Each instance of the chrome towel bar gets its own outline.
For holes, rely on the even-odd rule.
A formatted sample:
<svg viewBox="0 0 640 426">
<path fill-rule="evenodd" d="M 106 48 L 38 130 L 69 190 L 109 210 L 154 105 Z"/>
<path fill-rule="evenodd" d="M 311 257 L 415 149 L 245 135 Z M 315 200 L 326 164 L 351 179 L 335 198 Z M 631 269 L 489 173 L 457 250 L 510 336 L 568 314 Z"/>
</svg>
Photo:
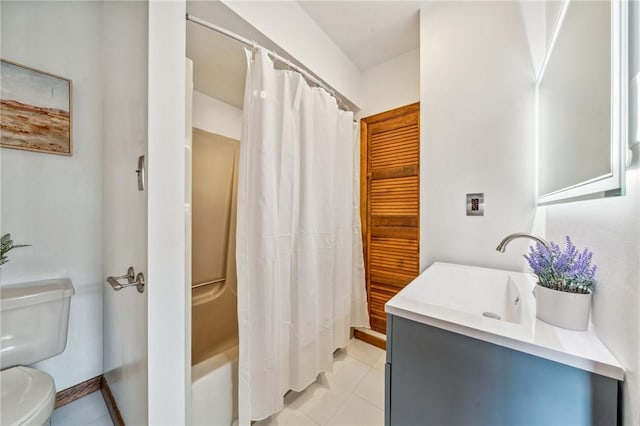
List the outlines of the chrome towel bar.
<svg viewBox="0 0 640 426">
<path fill-rule="evenodd" d="M 210 281 L 208 281 L 192 285 L 192 289 L 193 289 L 209 285 L 217 283 L 226 281 L 226 277 L 224 278 L 217 279 Z"/>
</svg>

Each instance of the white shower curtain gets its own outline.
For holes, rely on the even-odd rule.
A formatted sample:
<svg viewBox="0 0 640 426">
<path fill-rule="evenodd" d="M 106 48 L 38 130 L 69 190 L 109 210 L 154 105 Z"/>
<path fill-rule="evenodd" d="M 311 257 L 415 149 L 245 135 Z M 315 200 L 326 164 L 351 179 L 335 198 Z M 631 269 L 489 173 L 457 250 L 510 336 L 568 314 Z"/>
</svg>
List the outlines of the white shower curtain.
<svg viewBox="0 0 640 426">
<path fill-rule="evenodd" d="M 334 349 L 347 345 L 351 326 L 368 326 L 359 212 L 358 179 L 359 152 L 352 123 L 353 113 L 339 110 L 334 98 L 322 89 L 310 87 L 298 72 L 274 69 L 274 64 L 263 48 L 248 54 L 249 69 L 246 82 L 239 172 L 237 234 L 238 315 L 240 344 L 239 375 L 239 425 L 246 425 L 282 410 L 284 393 L 290 389 L 300 391 L 314 381 L 319 372 L 331 370 Z"/>
</svg>

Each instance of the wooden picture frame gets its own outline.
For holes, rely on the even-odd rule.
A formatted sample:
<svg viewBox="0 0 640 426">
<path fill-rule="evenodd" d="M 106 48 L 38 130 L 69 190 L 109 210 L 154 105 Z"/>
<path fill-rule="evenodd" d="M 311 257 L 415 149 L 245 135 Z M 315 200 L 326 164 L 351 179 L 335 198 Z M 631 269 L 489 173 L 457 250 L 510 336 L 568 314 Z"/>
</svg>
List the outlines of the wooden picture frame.
<svg viewBox="0 0 640 426">
<path fill-rule="evenodd" d="M 1 82 L 0 99 L 0 147 L 5 148 L 72 156 L 72 80 L 0 58 L 0 78 Z"/>
</svg>

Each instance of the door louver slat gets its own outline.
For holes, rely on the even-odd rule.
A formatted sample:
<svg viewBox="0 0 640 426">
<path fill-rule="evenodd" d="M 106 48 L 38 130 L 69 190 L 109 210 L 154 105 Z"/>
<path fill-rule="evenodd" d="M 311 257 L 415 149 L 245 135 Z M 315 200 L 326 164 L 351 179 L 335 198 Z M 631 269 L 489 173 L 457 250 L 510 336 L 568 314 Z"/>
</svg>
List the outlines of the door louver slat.
<svg viewBox="0 0 640 426">
<path fill-rule="evenodd" d="M 419 274 L 419 103 L 362 119 L 363 175 L 363 191 L 361 203 L 363 212 L 363 229 L 369 310 L 372 328 L 382 333 L 386 333 L 386 315 L 384 311 L 384 304 Z"/>
</svg>

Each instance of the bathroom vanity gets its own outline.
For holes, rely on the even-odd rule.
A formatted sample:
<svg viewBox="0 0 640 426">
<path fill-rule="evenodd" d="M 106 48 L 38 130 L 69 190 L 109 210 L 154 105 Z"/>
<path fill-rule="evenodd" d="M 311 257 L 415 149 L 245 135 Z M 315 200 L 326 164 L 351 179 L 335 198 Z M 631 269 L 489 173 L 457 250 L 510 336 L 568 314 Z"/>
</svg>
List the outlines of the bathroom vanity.
<svg viewBox="0 0 640 426">
<path fill-rule="evenodd" d="M 527 274 L 443 263 L 435 263 L 386 304 L 385 309 L 388 317 L 385 404 L 385 422 L 386 426 L 419 425 L 617 425 L 618 403 L 618 382 L 624 378 L 624 369 L 591 330 L 580 332 L 561 329 L 537 320 L 535 316 L 534 277 Z"/>
</svg>

